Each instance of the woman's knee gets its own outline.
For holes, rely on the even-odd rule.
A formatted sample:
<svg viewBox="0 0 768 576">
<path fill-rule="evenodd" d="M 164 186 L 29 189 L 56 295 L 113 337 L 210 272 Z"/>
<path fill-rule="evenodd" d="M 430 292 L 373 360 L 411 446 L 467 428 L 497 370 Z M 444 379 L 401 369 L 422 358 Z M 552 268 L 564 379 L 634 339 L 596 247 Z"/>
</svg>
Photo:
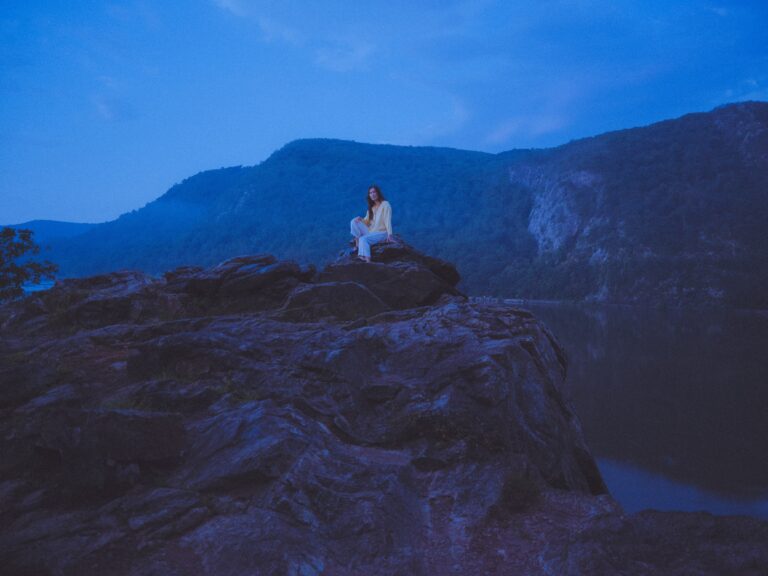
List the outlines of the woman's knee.
<svg viewBox="0 0 768 576">
<path fill-rule="evenodd" d="M 350 224 L 350 231 L 353 236 L 357 237 L 362 236 L 363 232 L 360 228 L 359 224 L 354 220 L 352 220 Z"/>
</svg>

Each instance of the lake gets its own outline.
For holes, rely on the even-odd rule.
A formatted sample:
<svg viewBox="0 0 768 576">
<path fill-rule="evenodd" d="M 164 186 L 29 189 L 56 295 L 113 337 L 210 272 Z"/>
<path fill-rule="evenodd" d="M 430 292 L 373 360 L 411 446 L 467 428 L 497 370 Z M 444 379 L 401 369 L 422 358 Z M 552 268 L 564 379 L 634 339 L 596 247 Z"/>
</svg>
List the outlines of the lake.
<svg viewBox="0 0 768 576">
<path fill-rule="evenodd" d="M 33 292 L 37 292 L 49 289 L 53 287 L 55 281 L 48 280 L 44 280 L 38 283 L 27 283 L 22 286 L 22 291 L 23 289 L 25 295 Z"/>
<path fill-rule="evenodd" d="M 528 303 L 515 305 L 530 310 L 545 323 L 564 347 L 569 359 L 566 394 L 574 404 L 586 437 L 609 488 L 628 513 L 647 508 L 663 510 L 705 510 L 719 514 L 746 514 L 768 519 L 768 312 L 713 309 L 649 308 L 628 306 Z"/>
</svg>

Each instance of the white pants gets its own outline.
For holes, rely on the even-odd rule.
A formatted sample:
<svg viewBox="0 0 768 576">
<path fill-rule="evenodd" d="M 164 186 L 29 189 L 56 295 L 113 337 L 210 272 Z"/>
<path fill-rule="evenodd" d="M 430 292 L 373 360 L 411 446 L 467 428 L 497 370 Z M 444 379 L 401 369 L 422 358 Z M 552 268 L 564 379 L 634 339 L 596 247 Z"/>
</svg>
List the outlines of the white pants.
<svg viewBox="0 0 768 576">
<path fill-rule="evenodd" d="M 352 235 L 358 239 L 358 255 L 370 258 L 371 255 L 370 246 L 385 240 L 387 236 L 387 232 L 370 232 L 364 222 L 354 219 L 352 219 L 350 226 Z"/>
</svg>

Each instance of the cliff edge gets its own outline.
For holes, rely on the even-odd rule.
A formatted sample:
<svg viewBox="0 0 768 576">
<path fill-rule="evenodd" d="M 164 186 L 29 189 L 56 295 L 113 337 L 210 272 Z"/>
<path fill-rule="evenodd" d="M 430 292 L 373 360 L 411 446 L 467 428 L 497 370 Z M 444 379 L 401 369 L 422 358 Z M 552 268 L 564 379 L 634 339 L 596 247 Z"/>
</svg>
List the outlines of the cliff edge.
<svg viewBox="0 0 768 576">
<path fill-rule="evenodd" d="M 0 562 L 6 574 L 108 575 L 257 574 L 671 574 L 752 574 L 768 568 L 768 524 L 747 518 L 718 518 L 710 515 L 647 512 L 627 517 L 610 497 L 582 435 L 577 417 L 561 393 L 567 369 L 566 356 L 553 335 L 528 312 L 507 306 L 471 304 L 455 287 L 460 277 L 452 265 L 398 243 L 375 246 L 374 263 L 364 264 L 344 255 L 320 272 L 266 255 L 237 257 L 212 268 L 183 267 L 156 278 L 130 271 L 58 282 L 55 287 L 0 308 Z"/>
</svg>

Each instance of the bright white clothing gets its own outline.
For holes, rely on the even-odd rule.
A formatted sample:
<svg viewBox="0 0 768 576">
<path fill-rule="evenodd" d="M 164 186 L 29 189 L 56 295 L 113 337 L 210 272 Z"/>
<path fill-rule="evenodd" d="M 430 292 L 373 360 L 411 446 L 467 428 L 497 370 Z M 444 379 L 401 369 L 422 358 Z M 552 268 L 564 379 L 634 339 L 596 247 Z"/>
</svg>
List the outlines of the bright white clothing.
<svg viewBox="0 0 768 576">
<path fill-rule="evenodd" d="M 358 255 L 370 258 L 371 256 L 371 252 L 370 245 L 384 241 L 387 237 L 387 232 L 371 232 L 371 233 L 361 236 L 358 241 Z"/>
<path fill-rule="evenodd" d="M 358 255 L 370 258 L 371 254 L 370 246 L 386 239 L 389 233 L 385 232 L 370 232 L 365 223 L 355 219 L 353 219 L 350 224 L 351 228 L 351 234 L 358 239 Z"/>
<path fill-rule="evenodd" d="M 350 224 L 351 229 L 351 233 L 356 239 L 362 236 L 370 233 L 369 229 L 365 223 L 357 219 L 353 219 Z"/>
<path fill-rule="evenodd" d="M 374 206 L 373 210 L 373 222 L 370 221 L 367 216 L 367 210 L 363 220 L 370 232 L 385 232 L 389 235 L 392 235 L 392 230 L 391 219 L 392 211 L 390 203 L 385 200 L 380 203 L 378 207 Z"/>
</svg>

